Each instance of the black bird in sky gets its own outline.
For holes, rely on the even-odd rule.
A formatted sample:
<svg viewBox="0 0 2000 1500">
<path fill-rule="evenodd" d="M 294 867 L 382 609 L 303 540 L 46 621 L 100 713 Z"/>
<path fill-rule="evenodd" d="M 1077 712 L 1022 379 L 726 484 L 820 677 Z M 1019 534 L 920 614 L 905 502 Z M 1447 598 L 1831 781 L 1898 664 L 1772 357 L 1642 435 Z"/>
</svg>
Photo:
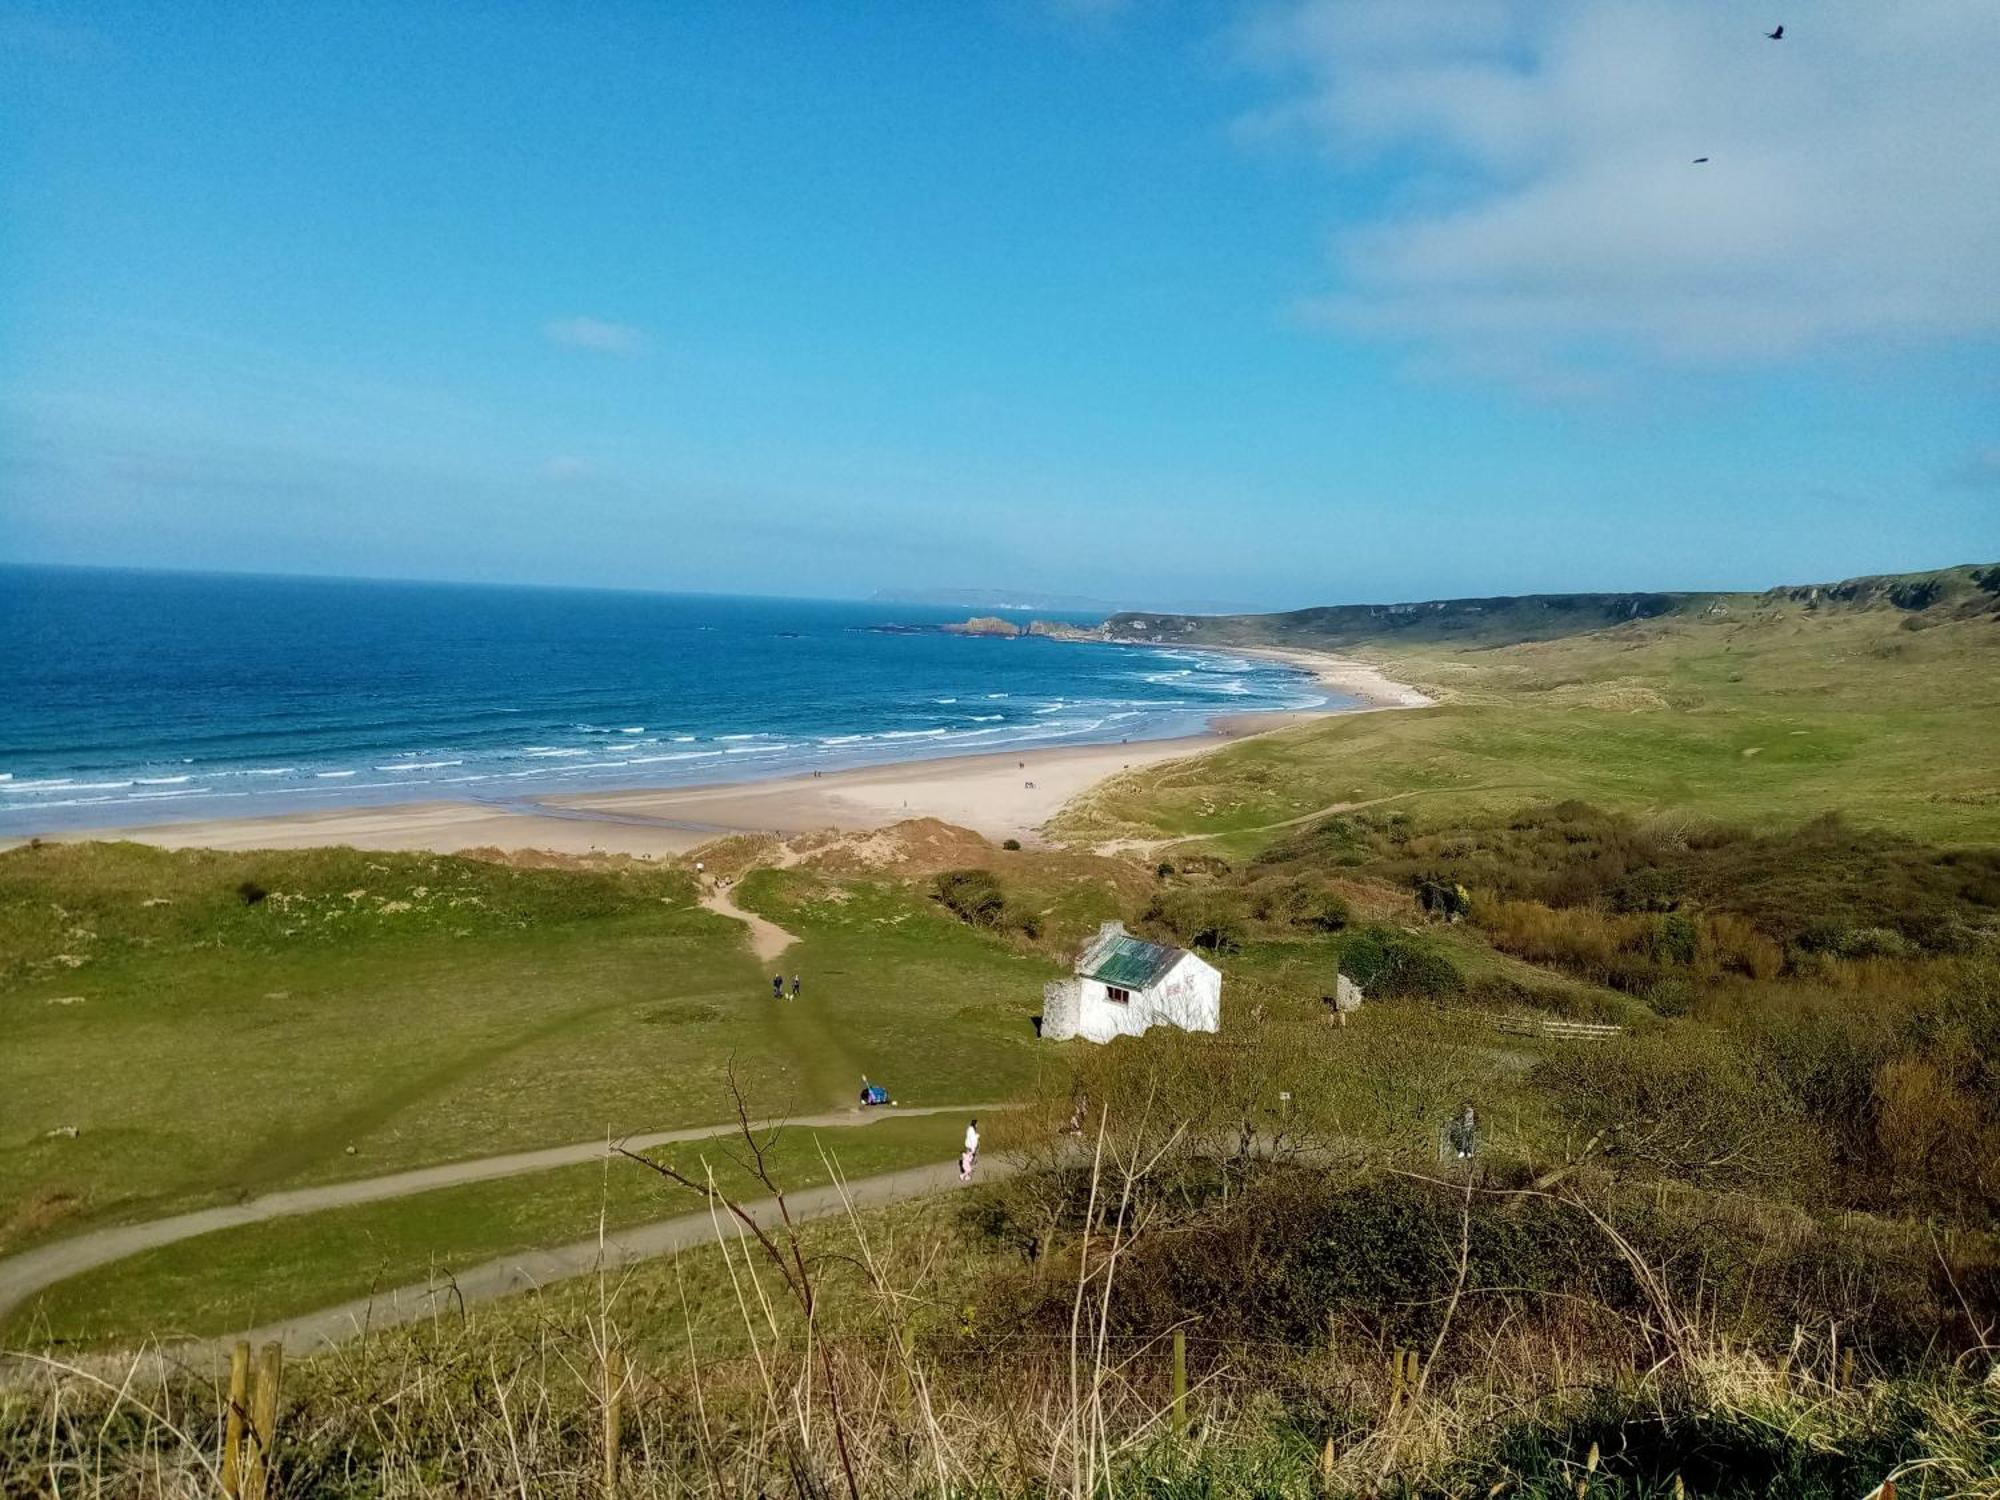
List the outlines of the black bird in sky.
<svg viewBox="0 0 2000 1500">
<path fill-rule="evenodd" d="M 1781 23 L 1773 31 L 1763 34 L 1769 39 L 1775 41 L 1780 41 L 1784 38 L 1785 28 Z"/>
<path fill-rule="evenodd" d="M 1693 164 L 1704 164 L 1709 162 L 1710 158 L 1706 156 L 1693 159 Z"/>
</svg>

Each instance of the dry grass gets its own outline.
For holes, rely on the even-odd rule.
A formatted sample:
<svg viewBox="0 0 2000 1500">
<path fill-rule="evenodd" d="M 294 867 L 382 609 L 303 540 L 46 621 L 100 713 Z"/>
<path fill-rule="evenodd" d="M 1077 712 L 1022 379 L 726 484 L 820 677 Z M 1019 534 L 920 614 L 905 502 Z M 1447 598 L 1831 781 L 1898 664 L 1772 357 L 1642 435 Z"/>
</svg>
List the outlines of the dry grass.
<svg viewBox="0 0 2000 1500">
<path fill-rule="evenodd" d="M 986 1330 L 975 1299 L 993 1275 L 948 1215 L 915 1211 L 757 1232 L 715 1201 L 715 1245 L 648 1274 L 586 1281 L 536 1298 L 354 1342 L 288 1372 L 276 1495 L 737 1496 L 1477 1493 L 1602 1494 L 1737 1493 L 1854 1494 L 1888 1477 L 1919 1481 L 1925 1495 L 2000 1496 L 2000 1382 L 1941 1370 L 1925 1382 L 1870 1381 L 1835 1328 L 1800 1329 L 1782 1354 L 1749 1350 L 1725 1337 L 1712 1299 L 1681 1297 L 1603 1212 L 1568 1199 L 1628 1264 L 1644 1294 L 1637 1312 L 1552 1296 L 1540 1316 L 1453 1319 L 1487 1290 L 1468 1283 L 1476 1231 L 1472 1180 L 1435 1184 L 1458 1208 L 1450 1307 L 1422 1347 L 1386 1347 L 1350 1337 L 1283 1347 L 1192 1332 L 1188 1430 L 1175 1423 L 1166 1329 L 1133 1335 L 1117 1309 L 1136 1248 L 1173 1230 L 1151 1189 L 1188 1138 L 1157 1098 L 1116 1133 L 1102 1127 L 1075 1147 L 1089 1163 L 1082 1212 L 1048 1260 L 1047 1287 L 1066 1315 L 1040 1335 Z M 120 1364 L 18 1366 L 0 1394 L 0 1491 L 170 1500 L 216 1493 L 224 1398 L 215 1377 L 149 1353 Z M 622 1418 L 613 1474 L 605 1469 L 605 1416 L 614 1398 Z"/>
</svg>

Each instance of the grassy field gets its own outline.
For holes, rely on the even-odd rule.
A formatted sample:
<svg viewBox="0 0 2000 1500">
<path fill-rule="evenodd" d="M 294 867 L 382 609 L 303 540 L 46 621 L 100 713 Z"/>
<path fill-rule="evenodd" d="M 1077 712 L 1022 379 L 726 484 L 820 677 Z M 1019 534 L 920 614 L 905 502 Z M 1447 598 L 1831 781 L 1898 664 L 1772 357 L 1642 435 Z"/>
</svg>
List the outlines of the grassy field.
<svg viewBox="0 0 2000 1500">
<path fill-rule="evenodd" d="M 9 1347 L 131 1347 L 148 1340 L 222 1334 L 458 1271 L 508 1253 L 587 1240 L 602 1225 L 614 1230 L 701 1209 L 701 1199 L 626 1160 L 610 1161 L 436 1191 L 364 1206 L 286 1218 L 204 1235 L 146 1252 L 56 1285 L 0 1323 L 0 1344 Z M 964 1124 L 957 1116 L 884 1118 L 846 1129 L 796 1128 L 781 1133 L 767 1156 L 771 1172 L 788 1192 L 828 1182 L 828 1159 L 847 1180 L 954 1157 Z M 741 1139 L 723 1137 L 650 1152 L 698 1181 L 711 1171 L 719 1191 L 744 1199 L 765 1194 L 746 1167 Z"/>
<path fill-rule="evenodd" d="M 1330 805 L 1392 800 L 1433 821 L 1539 801 L 1577 798 L 1615 809 L 1670 811 L 1772 826 L 1836 809 L 1857 823 L 1961 845 L 2000 837 L 2000 624 L 1983 617 L 1912 631 L 1895 611 L 1861 611 L 1819 619 L 1777 610 L 1752 618 L 1669 618 L 1554 640 L 1493 647 L 1396 646 L 1362 653 L 1441 698 L 1434 708 L 1334 718 L 1265 737 L 1175 767 L 1117 778 L 1065 811 L 1053 831 L 1077 841 L 1203 837 L 1216 852 L 1246 854 Z"/>
<path fill-rule="evenodd" d="M 935 827 L 886 867 L 859 851 L 744 875 L 736 899 L 795 934 L 804 999 L 777 1006 L 738 937 L 664 867 L 521 872 L 449 859 L 25 850 L 0 859 L 0 1017 L 23 1042 L 0 1060 L 0 1189 L 17 1194 L 16 1243 L 114 1213 L 728 1113 L 731 1072 L 758 1115 L 847 1101 L 865 1073 L 907 1105 L 1018 1099 L 988 1140 L 1030 1168 L 981 1190 L 804 1231 L 802 1251 L 823 1292 L 810 1339 L 778 1273 L 758 1270 L 773 1313 L 711 1246 L 601 1284 L 588 1278 L 341 1349 L 288 1375 L 287 1492 L 422 1482 L 474 1494 L 573 1489 L 596 1469 L 602 1348 L 616 1342 L 634 1361 L 625 1468 L 631 1493 L 829 1491 L 858 1455 L 863 1491 L 1409 1493 L 1856 1494 L 1892 1475 L 1936 1493 L 1992 1494 L 2000 1172 L 2000 680 L 1991 612 L 1931 611 L 1922 584 L 1882 579 L 1822 611 L 1816 595 L 1673 601 L 1611 628 L 1568 630 L 1557 605 L 1512 603 L 1501 624 L 1467 603 L 1447 640 L 1411 628 L 1363 650 L 1440 697 L 1434 709 L 1339 717 L 1114 781 L 1064 815 L 1067 851 L 1003 851 Z M 53 1288 L 6 1335 L 93 1346 L 246 1323 L 680 1208 L 648 1176 L 590 1166 L 256 1227 L 164 1249 Z M 1209 952 L 1227 975 L 1224 1031 L 1058 1048 L 1033 1039 L 1041 987 L 1079 935 L 1107 916 Z M 212 1435 L 162 1444 L 103 1390 L 53 1374 L 33 1398 L 0 1397 L 1 1475 L 125 1472 L 156 1449 L 189 1477 Z M 949 1155 L 960 1122 L 948 1115 L 838 1137 L 849 1175 Z M 1172 1332 L 1187 1335 L 1200 1441 L 1173 1442 L 1163 1420 Z M 1062 1126 L 1086 1097 L 1114 1169 L 1092 1189 Z M 1584 1042 L 1496 1028 L 1541 1014 L 1621 1023 L 1621 1035 Z M 1444 1124 L 1473 1103 L 1477 1158 L 1450 1158 Z M 1339 972 L 1368 991 L 1344 1026 L 1324 1009 Z M 1080 1485 L 1075 1464 L 1109 1443 L 1117 1473 Z M 813 1181 L 812 1140 L 796 1137 L 783 1175 Z M 171 1397 L 199 1417 L 212 1393 L 189 1379 Z M 1127 859 L 1080 846 L 1133 839 Z"/>
<path fill-rule="evenodd" d="M 802 1002 L 776 1006 L 736 924 L 695 907 L 685 874 L 636 863 L 602 870 L 518 869 L 470 860 L 329 850 L 274 854 L 171 853 L 133 846 L 61 845 L 0 853 L 0 1130 L 0 1253 L 96 1222 L 144 1217 L 288 1186 L 385 1173 L 414 1165 L 731 1118 L 731 1070 L 756 1114 L 777 1116 L 848 1104 L 866 1072 L 910 1104 L 1004 1098 L 1039 1066 L 1030 1024 L 1048 966 L 968 934 L 901 886 L 861 883 L 821 900 L 795 901 L 804 877 L 758 875 L 737 891 L 804 939 L 785 961 L 807 981 Z"/>
</svg>

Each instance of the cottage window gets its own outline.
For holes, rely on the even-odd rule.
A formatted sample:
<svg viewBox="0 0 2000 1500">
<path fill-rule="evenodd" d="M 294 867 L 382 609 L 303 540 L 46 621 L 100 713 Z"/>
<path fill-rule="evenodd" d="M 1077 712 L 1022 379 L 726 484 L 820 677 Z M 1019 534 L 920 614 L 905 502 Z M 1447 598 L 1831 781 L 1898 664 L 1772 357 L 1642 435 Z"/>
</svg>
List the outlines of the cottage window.
<svg viewBox="0 0 2000 1500">
<path fill-rule="evenodd" d="M 1131 992 L 1125 988 L 1107 985 L 1106 990 L 1107 999 L 1113 1003 L 1128 1004 L 1131 998 Z"/>
</svg>

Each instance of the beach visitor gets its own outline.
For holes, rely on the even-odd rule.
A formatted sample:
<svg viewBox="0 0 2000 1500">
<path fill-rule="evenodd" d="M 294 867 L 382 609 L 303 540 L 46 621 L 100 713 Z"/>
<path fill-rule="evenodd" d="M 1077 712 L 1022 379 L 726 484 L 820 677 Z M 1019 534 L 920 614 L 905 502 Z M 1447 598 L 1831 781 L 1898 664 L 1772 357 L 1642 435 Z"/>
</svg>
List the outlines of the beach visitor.
<svg viewBox="0 0 2000 1500">
<path fill-rule="evenodd" d="M 798 999 L 801 988 L 801 976 L 794 974 L 791 981 L 790 998 L 795 1001 Z"/>
<path fill-rule="evenodd" d="M 1475 1154 L 1477 1140 L 1477 1128 L 1475 1112 L 1471 1105 L 1467 1103 L 1461 1116 L 1452 1122 L 1448 1130 L 1448 1140 L 1457 1160 L 1468 1160 Z"/>
<path fill-rule="evenodd" d="M 782 974 L 772 976 L 772 991 L 774 999 L 782 999 L 784 995 L 784 982 Z"/>
</svg>

